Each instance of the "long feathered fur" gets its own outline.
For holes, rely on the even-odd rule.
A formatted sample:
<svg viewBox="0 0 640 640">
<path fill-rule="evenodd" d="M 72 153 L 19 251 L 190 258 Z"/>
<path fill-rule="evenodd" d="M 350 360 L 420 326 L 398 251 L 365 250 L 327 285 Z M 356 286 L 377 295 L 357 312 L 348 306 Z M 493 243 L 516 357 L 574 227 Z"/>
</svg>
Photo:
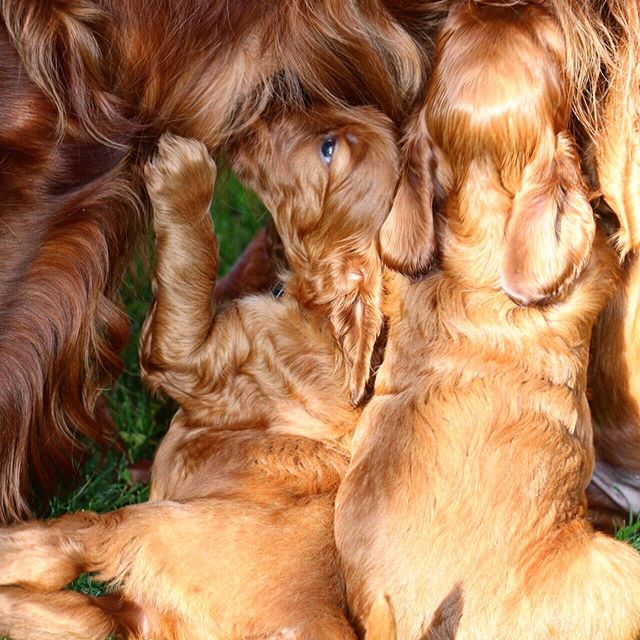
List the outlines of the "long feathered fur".
<svg viewBox="0 0 640 640">
<path fill-rule="evenodd" d="M 276 94 L 288 102 L 302 103 L 315 96 L 331 102 L 374 103 L 398 120 L 422 84 L 422 55 L 418 46 L 378 0 L 296 0 L 292 1 L 160 0 L 1 0 L 0 83 L 2 90 L 0 151 L 0 451 L 5 462 L 0 471 L 0 521 L 13 520 L 28 513 L 26 497 L 33 479 L 38 487 L 51 488 L 54 476 L 69 476 L 81 434 L 100 441 L 110 432 L 96 410 L 97 391 L 117 369 L 117 353 L 127 338 L 126 322 L 116 302 L 119 282 L 130 255 L 148 220 L 146 200 L 139 181 L 139 169 L 163 129 L 199 138 L 213 151 L 252 124 Z"/>
<path fill-rule="evenodd" d="M 217 266 L 216 237 L 208 214 L 216 169 L 203 144 L 169 135 L 160 139 L 158 155 L 144 172 L 153 206 L 157 245 L 155 300 L 141 336 L 141 363 L 146 381 L 178 402 L 180 407 L 156 455 L 149 503 L 102 515 L 81 512 L 46 525 L 34 522 L 0 530 L 0 585 L 21 585 L 34 591 L 0 587 L 0 634 L 8 633 L 17 640 L 42 640 L 45 628 L 49 638 L 101 638 L 122 626 L 120 610 L 106 616 L 102 597 L 93 600 L 60 590 L 79 570 L 98 571 L 137 612 L 137 629 L 126 638 L 323 638 L 356 640 L 344 610 L 343 586 L 333 539 L 333 504 L 337 487 L 347 468 L 349 434 L 361 413 L 357 401 L 370 373 L 372 348 L 381 329 L 381 261 L 372 259 L 379 230 L 389 209 L 397 176 L 398 155 L 394 126 L 371 108 L 290 113 L 257 125 L 256 135 L 240 141 L 232 156 L 234 165 L 268 205 L 283 239 L 291 271 L 280 299 L 268 294 L 250 296 L 219 307 L 212 305 Z M 371 638 L 393 640 L 393 613 L 388 605 L 371 621 Z M 326 139 L 334 141 L 333 154 L 327 162 L 319 152 Z"/>
</svg>

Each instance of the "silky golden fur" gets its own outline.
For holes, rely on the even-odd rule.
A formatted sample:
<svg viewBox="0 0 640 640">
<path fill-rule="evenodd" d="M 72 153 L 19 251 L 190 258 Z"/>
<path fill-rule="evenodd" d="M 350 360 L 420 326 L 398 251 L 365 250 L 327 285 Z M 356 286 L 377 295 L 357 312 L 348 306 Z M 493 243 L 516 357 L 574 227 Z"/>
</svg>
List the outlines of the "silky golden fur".
<svg viewBox="0 0 640 640">
<path fill-rule="evenodd" d="M 381 328 L 382 264 L 378 256 L 377 236 L 391 205 L 398 169 L 397 147 L 392 122 L 370 108 L 345 112 L 325 108 L 309 114 L 286 113 L 256 124 L 252 135 L 234 144 L 230 158 L 242 177 L 270 207 L 291 267 L 282 298 L 258 294 L 213 308 L 217 249 L 208 212 L 216 170 L 203 145 L 171 136 L 162 137 L 157 158 L 146 169 L 146 182 L 153 206 L 158 250 L 154 303 L 143 331 L 141 353 L 144 376 L 153 388 L 168 394 L 181 405 L 153 463 L 151 502 L 103 515 L 79 513 L 48 523 L 31 523 L 0 532 L 0 584 L 24 586 L 0 589 L 0 631 L 18 640 L 101 638 L 116 629 L 130 637 L 174 640 L 224 638 L 355 638 L 344 612 L 343 589 L 333 538 L 334 495 L 347 467 L 349 436 L 361 412 L 357 406 L 369 377 L 372 348 Z M 123 615 L 112 603 L 57 591 L 82 571 L 98 572 L 98 578 L 112 582 L 123 599 Z M 392 622 L 388 616 L 371 622 L 372 637 L 379 639 Z M 329 163 L 322 157 L 320 147 L 329 137 L 337 142 Z"/>
<path fill-rule="evenodd" d="M 585 392 L 590 335 L 595 318 L 616 289 L 616 259 L 595 228 L 569 127 L 570 108 L 562 71 L 565 63 L 563 39 L 552 16 L 535 4 L 506 8 L 486 3 L 461 3 L 448 18 L 438 41 L 434 72 L 415 136 L 421 136 L 422 173 L 431 185 L 406 182 L 393 209 L 397 225 L 413 224 L 417 199 L 404 197 L 412 189 L 434 194 L 435 230 L 440 250 L 436 269 L 417 283 L 395 274 L 388 282 L 389 335 L 384 361 L 376 376 L 375 393 L 357 425 L 353 458 L 336 500 L 335 539 L 346 578 L 348 606 L 360 631 L 381 591 L 388 595 L 395 611 L 398 637 L 407 640 L 451 638 L 458 640 L 635 640 L 640 632 L 640 557 L 627 545 L 594 532 L 586 518 L 586 489 L 594 464 L 590 416 Z M 430 200 L 421 215 L 432 216 Z"/>
<path fill-rule="evenodd" d="M 3 159 L 0 181 L 0 458 L 8 462 L 0 467 L 0 522 L 14 521 L 28 514 L 32 488 L 52 493 L 58 480 L 73 481 L 83 436 L 104 446 L 118 436 L 99 396 L 121 369 L 118 354 L 128 339 L 128 322 L 118 303 L 118 290 L 128 263 L 150 220 L 140 172 L 164 130 L 203 141 L 211 151 L 219 151 L 232 137 L 251 127 L 276 95 L 292 106 L 319 99 L 333 104 L 374 105 L 399 122 L 423 84 L 423 56 L 417 43 L 379 0 L 0 0 L 0 155 Z"/>
</svg>

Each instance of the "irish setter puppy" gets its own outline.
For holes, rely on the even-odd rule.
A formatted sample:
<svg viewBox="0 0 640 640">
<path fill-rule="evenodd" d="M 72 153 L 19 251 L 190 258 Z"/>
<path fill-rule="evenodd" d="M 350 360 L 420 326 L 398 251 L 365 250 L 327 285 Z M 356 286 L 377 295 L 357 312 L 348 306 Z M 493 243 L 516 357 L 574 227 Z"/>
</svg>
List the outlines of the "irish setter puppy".
<svg viewBox="0 0 640 640">
<path fill-rule="evenodd" d="M 208 212 L 216 169 L 202 144 L 172 136 L 161 138 L 158 155 L 146 171 L 157 236 L 156 298 L 143 332 L 141 358 L 146 380 L 181 405 L 153 463 L 151 502 L 103 515 L 80 512 L 49 523 L 30 523 L 0 531 L 0 598 L 0 633 L 17 640 L 104 638 L 118 628 L 134 637 L 161 639 L 262 638 L 355 638 L 343 611 L 343 586 L 338 572 L 333 533 L 334 497 L 348 464 L 349 436 L 361 412 L 357 407 L 365 392 L 374 344 L 381 328 L 382 269 L 377 236 L 391 205 L 397 177 L 398 151 L 391 122 L 373 109 L 342 111 L 326 109 L 303 115 L 290 112 L 254 126 L 253 135 L 233 146 L 233 163 L 243 179 L 256 191 L 271 210 L 291 268 L 282 296 L 254 295 L 212 309 L 216 269 L 216 242 Z M 61 589 L 79 573 L 88 571 L 114 583 L 124 599 L 119 611 L 112 600 L 93 600 Z M 384 608 L 373 616 L 377 633 L 386 633 L 379 620 L 388 620 Z"/>
<path fill-rule="evenodd" d="M 385 590 L 395 609 L 399 639 L 454 638 L 458 640 L 635 640 L 640 632 L 640 557 L 630 546 L 594 532 L 587 520 L 585 492 L 595 462 L 586 394 L 586 372 L 592 324 L 615 287 L 616 261 L 596 230 L 569 125 L 570 107 L 564 78 L 565 50 L 556 22 L 539 4 L 462 2 L 453 10 L 438 41 L 435 67 L 424 108 L 408 134 L 406 173 L 381 234 L 385 256 L 399 268 L 411 269 L 429 258 L 432 201 L 440 207 L 434 225 L 441 252 L 433 272 L 413 284 L 399 275 L 390 281 L 389 336 L 384 361 L 376 377 L 375 392 L 356 429 L 353 459 L 337 495 L 335 521 L 337 547 L 345 572 L 348 606 L 360 627 L 379 593 Z M 420 243 L 402 242 L 418 232 Z"/>
<path fill-rule="evenodd" d="M 54 473 L 70 476 L 81 435 L 103 442 L 111 427 L 95 410 L 100 390 L 120 366 L 117 354 L 127 338 L 127 321 L 117 303 L 117 291 L 123 272 L 149 215 L 139 169 L 164 129 L 203 140 L 211 151 L 255 121 L 274 94 L 297 103 L 318 95 L 327 99 L 379 105 L 387 114 L 399 118 L 421 81 L 421 51 L 380 0 L 180 0 L 1 0 L 0 5 L 0 161 L 0 460 L 0 523 L 26 515 L 30 486 L 51 487 Z"/>
</svg>

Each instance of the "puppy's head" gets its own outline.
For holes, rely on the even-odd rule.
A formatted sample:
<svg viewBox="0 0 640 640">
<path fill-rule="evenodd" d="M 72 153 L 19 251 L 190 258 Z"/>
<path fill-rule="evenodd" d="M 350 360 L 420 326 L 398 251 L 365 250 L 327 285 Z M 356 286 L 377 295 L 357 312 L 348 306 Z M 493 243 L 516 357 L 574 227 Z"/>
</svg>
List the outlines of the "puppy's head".
<svg viewBox="0 0 640 640">
<path fill-rule="evenodd" d="M 422 229 L 420 242 L 392 242 L 392 247 L 401 247 L 400 257 L 393 255 L 389 265 L 410 270 L 423 263 L 431 245 L 431 206 L 435 192 L 441 194 L 446 211 L 441 240 L 443 262 L 470 279 L 500 285 L 508 295 L 521 304 L 532 304 L 553 296 L 578 275 L 589 257 L 595 226 L 573 141 L 567 129 L 571 112 L 563 74 L 564 44 L 554 20 L 536 3 L 514 1 L 513 6 L 501 7 L 478 1 L 457 4 L 446 21 L 438 41 L 435 65 L 425 105 L 408 133 L 410 155 L 404 165 L 413 169 L 402 178 L 394 211 L 385 224 L 396 229 Z"/>
<path fill-rule="evenodd" d="M 229 156 L 233 167 L 244 182 L 258 194 L 270 211 L 283 242 L 285 253 L 292 272 L 286 289 L 303 305 L 326 315 L 351 367 L 351 392 L 355 403 L 362 397 L 370 372 L 370 362 L 374 344 L 382 325 L 381 299 L 382 285 L 382 263 L 379 256 L 379 232 L 390 209 L 398 173 L 398 149 L 391 121 L 375 110 L 367 108 L 344 110 L 321 108 L 309 112 L 289 111 L 259 121 L 250 134 L 231 146 Z"/>
</svg>

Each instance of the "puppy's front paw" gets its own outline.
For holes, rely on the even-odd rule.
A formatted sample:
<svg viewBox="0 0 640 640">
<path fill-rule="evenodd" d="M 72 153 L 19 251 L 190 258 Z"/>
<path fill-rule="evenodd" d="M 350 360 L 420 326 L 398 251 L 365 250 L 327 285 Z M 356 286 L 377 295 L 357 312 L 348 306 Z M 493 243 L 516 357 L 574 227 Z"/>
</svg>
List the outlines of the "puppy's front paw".
<svg viewBox="0 0 640 640">
<path fill-rule="evenodd" d="M 156 156 L 146 164 L 144 171 L 146 187 L 153 205 L 156 221 L 187 219 L 201 216 L 203 211 L 208 211 L 211 203 L 216 176 L 216 166 L 203 143 L 193 139 L 188 139 L 167 133 L 160 137 Z"/>
</svg>

